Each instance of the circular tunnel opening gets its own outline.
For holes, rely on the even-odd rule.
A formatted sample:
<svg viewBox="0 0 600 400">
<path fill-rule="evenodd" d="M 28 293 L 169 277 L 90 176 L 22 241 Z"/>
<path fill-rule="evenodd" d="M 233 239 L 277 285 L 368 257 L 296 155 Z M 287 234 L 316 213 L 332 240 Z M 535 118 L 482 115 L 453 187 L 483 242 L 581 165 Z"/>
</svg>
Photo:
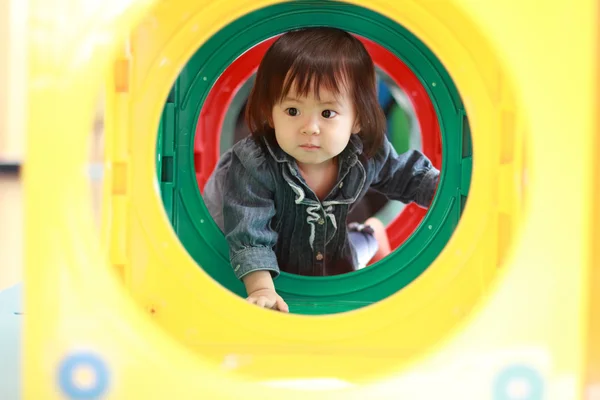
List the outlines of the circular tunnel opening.
<svg viewBox="0 0 600 400">
<path fill-rule="evenodd" d="M 345 275 L 322 277 L 310 277 L 283 273 L 276 281 L 276 289 L 290 305 L 290 311 L 302 314 L 323 314 L 344 312 L 370 305 L 402 289 L 420 275 L 436 258 L 452 235 L 465 206 L 469 188 L 472 157 L 469 126 L 464 107 L 454 83 L 441 63 L 421 41 L 400 25 L 378 14 L 359 8 L 355 15 L 333 22 L 326 11 L 283 14 L 279 16 L 277 28 L 265 26 L 252 14 L 234 22 L 219 32 L 198 49 L 186 65 L 173 87 L 165 105 L 159 129 L 157 148 L 157 172 L 162 199 L 169 219 L 183 246 L 198 265 L 223 286 L 240 296 L 246 296 L 243 284 L 236 279 L 229 264 L 227 242 L 206 210 L 201 195 L 203 187 L 222 152 L 246 133 L 240 119 L 248 89 L 262 55 L 278 34 L 300 26 L 334 26 L 351 32 L 363 41 L 377 66 L 380 85 L 381 104 L 388 106 L 388 134 L 393 145 L 402 153 L 407 145 L 422 150 L 441 172 L 441 180 L 432 205 L 427 212 L 412 204 L 404 206 L 388 202 L 377 195 L 367 195 L 361 208 L 355 208 L 354 218 L 359 220 L 368 215 L 378 215 L 386 222 L 388 236 L 394 252 L 375 265 Z M 215 53 L 215 46 L 224 40 L 230 44 Z M 385 91 L 391 97 L 386 104 Z"/>
</svg>

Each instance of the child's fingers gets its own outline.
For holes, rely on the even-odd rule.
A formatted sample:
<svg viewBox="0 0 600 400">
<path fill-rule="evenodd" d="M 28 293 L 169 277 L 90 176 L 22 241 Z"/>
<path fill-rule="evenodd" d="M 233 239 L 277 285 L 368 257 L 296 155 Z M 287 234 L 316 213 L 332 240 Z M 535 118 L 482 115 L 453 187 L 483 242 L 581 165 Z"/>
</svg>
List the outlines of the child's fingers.
<svg viewBox="0 0 600 400">
<path fill-rule="evenodd" d="M 276 298 L 270 298 L 267 296 L 259 296 L 255 297 L 251 296 L 247 298 L 247 303 L 254 304 L 262 308 L 275 309 L 286 312 L 290 312 L 287 305 L 278 295 Z"/>
<path fill-rule="evenodd" d="M 263 308 L 267 308 L 268 303 L 268 299 L 266 297 L 262 296 L 261 296 L 257 299 L 256 303 L 258 306 Z"/>
<path fill-rule="evenodd" d="M 278 297 L 276 301 L 276 307 L 279 311 L 284 312 L 289 312 L 289 308 L 285 301 L 280 297 Z"/>
<path fill-rule="evenodd" d="M 248 296 L 250 297 L 247 297 L 246 301 L 251 304 L 258 305 L 258 300 L 259 302 L 260 297 L 252 296 Z"/>
<path fill-rule="evenodd" d="M 248 297 L 247 296 L 246 301 L 250 304 L 256 305 L 256 303 L 257 299 L 253 297 Z"/>
<path fill-rule="evenodd" d="M 256 305 L 260 307 L 270 309 L 274 307 L 276 303 L 276 301 L 266 296 L 259 296 L 256 302 Z"/>
</svg>

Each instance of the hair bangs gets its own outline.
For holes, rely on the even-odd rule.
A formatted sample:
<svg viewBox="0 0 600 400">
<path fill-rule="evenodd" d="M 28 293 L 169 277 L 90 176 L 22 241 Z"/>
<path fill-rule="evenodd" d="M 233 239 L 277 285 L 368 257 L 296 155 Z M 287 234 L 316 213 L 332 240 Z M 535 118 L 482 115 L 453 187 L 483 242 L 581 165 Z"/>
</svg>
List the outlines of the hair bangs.
<svg viewBox="0 0 600 400">
<path fill-rule="evenodd" d="M 280 103 L 293 90 L 297 96 L 304 97 L 312 95 L 318 100 L 320 100 L 320 91 L 323 89 L 330 91 L 336 97 L 343 93 L 350 93 L 351 87 L 350 82 L 353 80 L 347 64 L 343 62 L 336 62 L 329 59 L 324 62 L 297 62 L 292 65 L 281 86 L 281 92 L 277 98 Z"/>
</svg>

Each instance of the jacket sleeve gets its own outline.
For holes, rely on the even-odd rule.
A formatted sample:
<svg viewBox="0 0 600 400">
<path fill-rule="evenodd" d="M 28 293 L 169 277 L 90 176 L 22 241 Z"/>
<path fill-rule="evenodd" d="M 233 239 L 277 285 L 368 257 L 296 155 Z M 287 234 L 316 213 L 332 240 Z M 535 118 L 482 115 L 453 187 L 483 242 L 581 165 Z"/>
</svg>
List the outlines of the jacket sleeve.
<svg viewBox="0 0 600 400">
<path fill-rule="evenodd" d="M 439 181 L 439 171 L 432 164 L 428 158 L 418 151 L 414 150 L 398 155 L 388 140 L 385 138 L 383 147 L 371 160 L 374 176 L 371 187 L 392 199 L 407 203 L 414 202 L 424 208 L 428 208 L 432 201 Z"/>
<path fill-rule="evenodd" d="M 232 152 L 231 163 L 224 183 L 223 208 L 224 233 L 229 245 L 230 259 L 236 278 L 241 279 L 250 272 L 261 270 L 268 270 L 275 279 L 279 274 L 279 268 L 273 248 L 277 242 L 278 236 L 271 227 L 271 220 L 275 214 L 274 195 L 274 180 L 262 154 L 256 151 L 251 152 L 241 150 Z"/>
</svg>

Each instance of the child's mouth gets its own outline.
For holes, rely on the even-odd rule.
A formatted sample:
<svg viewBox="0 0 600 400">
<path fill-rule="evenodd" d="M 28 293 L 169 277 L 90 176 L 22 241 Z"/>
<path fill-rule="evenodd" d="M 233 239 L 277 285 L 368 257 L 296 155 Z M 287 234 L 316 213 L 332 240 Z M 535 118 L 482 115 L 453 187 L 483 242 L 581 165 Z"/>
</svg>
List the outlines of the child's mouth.
<svg viewBox="0 0 600 400">
<path fill-rule="evenodd" d="M 300 147 L 307 150 L 315 150 L 320 148 L 321 147 L 316 145 L 310 144 L 304 144 L 300 146 Z"/>
</svg>

